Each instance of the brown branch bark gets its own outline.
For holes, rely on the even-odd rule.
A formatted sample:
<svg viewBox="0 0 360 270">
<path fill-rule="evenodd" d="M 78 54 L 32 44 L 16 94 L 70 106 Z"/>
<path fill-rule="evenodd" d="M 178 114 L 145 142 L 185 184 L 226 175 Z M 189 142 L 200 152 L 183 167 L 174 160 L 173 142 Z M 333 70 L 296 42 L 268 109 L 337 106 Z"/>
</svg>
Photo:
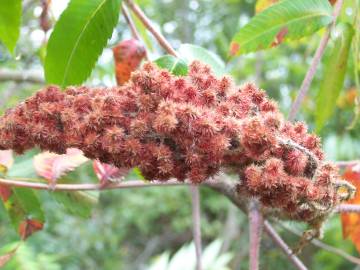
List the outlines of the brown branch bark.
<svg viewBox="0 0 360 270">
<path fill-rule="evenodd" d="M 337 165 L 340 168 L 345 168 L 349 166 L 353 166 L 359 164 L 360 164 L 360 160 L 353 160 L 349 161 L 336 161 L 334 162 L 336 166 Z"/>
<path fill-rule="evenodd" d="M 143 12 L 140 7 L 131 0 L 126 0 L 126 2 L 129 7 L 140 20 L 144 25 L 153 35 L 158 42 L 168 53 L 177 57 L 178 57 L 178 53 L 174 50 L 170 44 L 166 39 L 160 32 L 156 30 L 149 18 Z"/>
<path fill-rule="evenodd" d="M 170 180 L 166 182 L 155 181 L 151 182 L 147 182 L 140 180 L 128 181 L 124 182 L 112 183 L 104 186 L 100 184 L 91 184 L 93 183 L 85 184 L 58 184 L 52 185 L 44 183 L 13 180 L 0 178 L 0 185 L 4 185 L 14 187 L 20 187 L 36 189 L 40 190 L 63 191 L 74 191 L 97 190 L 122 189 L 127 188 L 140 188 L 144 187 L 165 186 L 187 185 L 191 183 L 185 182 L 181 182 L 174 180 Z"/>
<path fill-rule="evenodd" d="M 192 201 L 192 208 L 193 230 L 193 237 L 195 245 L 196 259 L 196 270 L 202 270 L 202 253 L 201 232 L 201 219 L 200 204 L 200 200 L 199 187 L 191 184 L 190 189 Z"/>
<path fill-rule="evenodd" d="M 249 214 L 248 212 L 249 220 L 249 247 L 250 245 L 249 252 L 249 270 L 258 270 L 259 268 L 259 255 L 260 249 L 261 237 L 263 226 L 263 218 L 259 210 L 259 203 L 254 199 L 253 198 L 250 202 L 249 207 Z"/>
<path fill-rule="evenodd" d="M 309 242 L 313 245 L 332 253 L 337 255 L 347 260 L 352 263 L 359 265 L 360 265 L 360 258 L 353 256 L 340 249 L 337 248 L 329 245 L 317 239 L 313 239 Z M 286 230 L 300 237 L 302 237 L 302 233 L 281 223 L 279 223 L 280 226 Z"/>
<path fill-rule="evenodd" d="M 335 211 L 341 213 L 360 213 L 360 205 L 350 204 L 340 204 L 340 205 L 336 207 Z"/>
<path fill-rule="evenodd" d="M 142 42 L 144 44 L 145 52 L 145 58 L 148 62 L 150 60 L 148 54 L 148 52 L 145 46 L 145 43 L 143 42 L 131 17 L 124 2 L 122 2 L 122 12 L 127 23 L 128 24 L 131 31 L 132 35 L 133 38 L 138 40 Z"/>
<path fill-rule="evenodd" d="M 140 40 L 140 36 L 133 22 L 125 4 L 122 1 L 122 5 L 121 9 L 126 22 L 128 24 L 131 31 L 132 37 L 138 40 Z"/>
<path fill-rule="evenodd" d="M 273 240 L 282 250 L 286 255 L 288 258 L 298 270 L 306 270 L 308 269 L 293 252 L 289 246 L 285 243 L 281 237 L 275 230 L 268 221 L 264 221 L 264 229 L 267 233 Z"/>
</svg>

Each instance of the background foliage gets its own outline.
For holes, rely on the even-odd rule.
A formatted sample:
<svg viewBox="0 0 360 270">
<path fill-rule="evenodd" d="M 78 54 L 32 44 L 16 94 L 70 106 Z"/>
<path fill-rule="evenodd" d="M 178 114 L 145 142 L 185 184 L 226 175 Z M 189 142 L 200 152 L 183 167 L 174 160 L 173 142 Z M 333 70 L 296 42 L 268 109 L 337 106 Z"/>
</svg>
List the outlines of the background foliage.
<svg viewBox="0 0 360 270">
<path fill-rule="evenodd" d="M 191 198 L 187 187 L 167 187 L 146 189 L 109 191 L 90 195 L 99 202 L 94 205 L 76 196 L 71 200 L 81 202 L 80 209 L 73 209 L 65 204 L 61 195 L 44 192 L 38 193 L 46 218 L 45 228 L 32 236 L 21 247 L 5 269 L 146 269 L 154 256 L 167 253 L 172 255 L 192 240 Z M 229 58 L 228 53 L 229 45 L 247 33 L 237 33 L 255 14 L 256 0 L 209 0 L 196 1 L 141 0 L 137 1 L 187 62 L 192 59 L 194 46 L 184 44 L 189 43 L 204 47 L 221 57 L 209 56 L 207 51 L 201 51 L 201 57 L 215 65 L 217 74 L 229 73 L 239 82 L 254 81 L 279 103 L 283 112 L 287 113 L 306 72 L 324 29 L 312 35 L 276 46 L 272 49 Z M 111 48 L 120 41 L 131 37 L 122 15 L 108 44 L 105 43 L 111 35 L 111 28 L 117 23 L 117 15 L 104 19 L 100 13 L 105 9 L 118 8 L 121 1 L 91 1 L 95 4 L 89 10 L 95 11 L 80 18 L 84 33 L 83 39 L 77 41 L 63 33 L 50 36 L 51 32 L 42 31 L 38 23 L 41 17 L 40 1 L 30 0 L 22 2 L 22 18 L 19 42 L 15 48 L 17 20 L 12 22 L 15 37 L 4 33 L 2 20 L 4 9 L 0 10 L 0 69 L 33 70 L 41 73 L 45 65 L 45 75 L 48 82 L 64 85 L 82 82 L 89 74 L 85 72 L 74 78 L 67 80 L 62 67 L 67 65 L 72 68 L 81 70 L 85 67 L 95 67 L 85 85 L 116 85 Z M 345 160 L 360 159 L 360 125 L 353 125 L 352 129 L 347 129 L 354 121 L 355 97 L 359 95 L 358 79 L 360 60 L 351 44 L 352 39 L 359 41 L 359 34 L 345 32 L 348 25 L 338 29 L 333 36 L 297 119 L 307 121 L 311 130 L 316 130 L 322 137 L 328 160 Z M 248 269 L 248 241 L 246 217 L 224 198 L 207 189 L 201 189 L 202 227 L 204 246 L 221 239 L 221 254 L 231 254 L 229 269 Z M 354 265 L 339 257 L 310 245 L 300 257 L 310 269 L 354 269 Z M 42 86 L 40 84 L 0 81 L 0 108 L 1 112 L 29 96 Z M 262 269 L 291 269 L 291 265 L 279 250 L 274 248 L 271 240 L 264 236 L 261 261 Z M 324 241 L 357 256 L 354 246 L 347 240 L 343 240 L 339 216 L 334 216 L 326 225 Z M 1 253 L 11 249 L 19 239 L 2 204 L 0 204 L 0 245 Z M 7 175 L 13 177 L 36 177 L 33 158 L 39 151 L 34 150 L 16 158 L 15 163 Z M 60 181 L 97 182 L 90 160 L 68 175 Z M 50 22 L 60 21 L 54 29 L 70 27 L 65 14 L 58 19 L 66 1 L 53 0 Z M 156 59 L 165 54 L 144 28 L 140 27 L 140 32 L 149 50 L 150 59 Z M 353 23 L 357 0 L 345 0 L 339 20 L 343 23 Z M 314 29 L 306 29 L 311 32 L 330 23 L 331 7 L 327 2 Z M 60 63 L 54 60 L 60 58 L 67 59 L 64 55 L 71 53 L 71 42 L 80 46 L 72 63 Z M 106 30 L 102 33 L 85 30 L 92 20 L 104 21 Z M 298 238 L 279 227 L 288 243 L 295 245 Z M 335 96 L 327 96 L 329 89 L 335 87 L 333 80 L 342 80 L 342 76 L 345 83 L 335 90 Z M 90 62 L 83 61 L 81 51 L 91 46 L 92 58 Z M 186 72 L 186 65 L 182 62 L 170 66 L 181 72 Z M 295 36 L 305 22 L 287 30 Z M 13 13 L 21 14 L 17 5 L 21 1 L 13 1 Z M 269 46 L 283 25 L 268 37 Z M 167 66 L 174 61 L 166 56 L 161 59 Z M 94 47 L 92 42 L 98 35 L 102 40 Z M 347 66 L 339 63 L 348 54 Z M 292 223 L 288 226 L 303 229 L 301 225 Z M 139 175 L 133 173 L 128 177 L 138 179 Z M 73 6 L 82 1 L 73 0 Z M 96 58 L 101 52 L 105 48 L 97 62 Z M 46 55 L 46 48 L 53 51 Z"/>
</svg>

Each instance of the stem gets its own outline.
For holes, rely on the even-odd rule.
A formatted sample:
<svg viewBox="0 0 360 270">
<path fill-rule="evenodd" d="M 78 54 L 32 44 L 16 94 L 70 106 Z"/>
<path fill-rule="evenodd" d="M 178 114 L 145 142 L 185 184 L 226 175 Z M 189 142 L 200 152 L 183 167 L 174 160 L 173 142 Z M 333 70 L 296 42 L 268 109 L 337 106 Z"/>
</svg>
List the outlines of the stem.
<svg viewBox="0 0 360 270">
<path fill-rule="evenodd" d="M 338 166 L 340 168 L 345 168 L 349 166 L 354 166 L 358 164 L 360 164 L 360 160 L 353 160 L 349 161 L 336 161 L 334 162 L 336 166 Z"/>
<path fill-rule="evenodd" d="M 315 75 L 317 67 L 323 55 L 325 49 L 327 45 L 330 38 L 330 34 L 336 23 L 336 20 L 340 12 L 342 6 L 343 0 L 338 0 L 335 5 L 333 13 L 333 22 L 326 30 L 325 34 L 324 34 L 316 51 L 313 59 L 300 88 L 297 96 L 293 104 L 292 104 L 288 118 L 289 121 L 293 121 L 300 108 L 301 104 L 308 92 L 311 83 Z"/>
<path fill-rule="evenodd" d="M 73 191 L 96 190 L 121 189 L 128 188 L 154 187 L 155 186 L 166 186 L 187 185 L 191 184 L 187 182 L 181 182 L 174 180 L 170 180 L 166 182 L 155 181 L 151 182 L 145 182 L 141 180 L 128 181 L 124 182 L 115 183 L 111 183 L 107 185 L 95 184 L 57 184 L 53 185 L 42 183 L 13 180 L 0 178 L 0 185 L 15 187 L 20 187 L 36 189 L 40 190 L 63 191 Z"/>
<path fill-rule="evenodd" d="M 193 236 L 195 245 L 196 259 L 196 270 L 202 270 L 202 262 L 201 264 L 202 256 L 201 232 L 200 215 L 200 200 L 199 187 L 191 184 L 190 188 L 192 201 L 192 208 L 193 230 Z"/>
<path fill-rule="evenodd" d="M 280 236 L 271 225 L 268 221 L 264 221 L 264 229 L 267 233 L 282 250 L 288 258 L 293 264 L 296 268 L 296 269 L 303 270 L 307 270 L 307 268 L 302 262 L 293 252 L 290 248 L 283 240 Z"/>
<path fill-rule="evenodd" d="M 155 38 L 164 49 L 170 54 L 176 57 L 179 57 L 177 52 L 174 50 L 170 44 L 160 32 L 155 29 L 150 20 L 144 13 L 138 5 L 136 4 L 131 0 L 126 0 L 126 2 L 129 7 L 139 19 L 148 30 L 152 33 Z"/>
<path fill-rule="evenodd" d="M 336 207 L 335 211 L 341 213 L 360 213 L 360 205 L 352 204 L 340 204 L 340 205 Z"/>
<path fill-rule="evenodd" d="M 313 239 L 309 242 L 313 245 L 332 253 L 342 257 L 347 260 L 355 264 L 360 265 L 360 258 L 358 258 L 349 254 L 342 250 L 335 247 L 329 245 L 317 239 Z M 298 231 L 285 225 L 281 223 L 279 223 L 284 229 L 300 237 L 302 237 L 302 233 L 298 232 Z"/>
<path fill-rule="evenodd" d="M 123 15 L 126 21 L 130 28 L 132 36 L 135 39 L 140 40 L 140 36 L 130 16 L 126 6 L 125 5 L 123 1 L 122 3 L 122 7 L 121 7 Z"/>
<path fill-rule="evenodd" d="M 258 270 L 259 268 L 259 258 L 261 238 L 261 235 L 263 227 L 263 218 L 258 208 L 258 202 L 254 199 L 253 198 L 250 202 L 248 215 L 249 217 L 249 243 L 250 247 L 249 252 L 249 270 Z"/>
<path fill-rule="evenodd" d="M 130 28 L 132 35 L 133 38 L 137 40 L 142 41 L 134 23 L 131 18 L 127 9 L 127 8 L 123 1 L 122 4 L 122 12 L 126 21 Z M 148 62 L 149 61 L 148 52 L 144 44 L 145 52 L 145 58 Z M 141 43 L 145 44 L 144 42 Z"/>
</svg>

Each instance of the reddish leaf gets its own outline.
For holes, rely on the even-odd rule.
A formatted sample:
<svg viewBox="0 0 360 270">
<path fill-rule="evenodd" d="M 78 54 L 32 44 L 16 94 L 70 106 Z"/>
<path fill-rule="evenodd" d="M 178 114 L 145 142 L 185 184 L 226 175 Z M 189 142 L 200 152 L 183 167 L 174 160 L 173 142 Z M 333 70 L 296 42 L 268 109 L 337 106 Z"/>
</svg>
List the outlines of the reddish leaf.
<svg viewBox="0 0 360 270">
<path fill-rule="evenodd" d="M 27 219 L 23 221 L 22 221 L 19 226 L 19 233 L 21 237 L 21 239 L 25 240 L 28 237 L 35 232 L 42 230 L 44 224 L 41 221 L 33 219 Z"/>
<path fill-rule="evenodd" d="M 337 100 L 337 106 L 343 109 L 343 108 L 350 107 L 354 106 L 356 99 L 358 95 L 358 91 L 355 87 L 351 87 L 351 88 L 344 92 L 345 93 L 340 94 L 339 98 Z"/>
<path fill-rule="evenodd" d="M 94 172 L 95 172 L 99 180 L 101 185 L 105 185 L 110 181 L 113 179 L 117 178 L 121 178 L 128 174 L 129 170 L 130 169 L 124 168 L 118 168 L 112 165 L 103 163 L 97 160 L 96 159 L 93 163 Z"/>
<path fill-rule="evenodd" d="M 357 248 L 358 252 L 360 252 L 360 214 L 356 213 L 342 213 L 341 216 L 343 233 L 343 237 L 346 238 L 350 237 L 350 238 Z M 360 191 L 360 164 L 347 167 L 342 177 L 351 183 Z M 357 192 L 354 198 L 346 202 L 352 204 L 360 204 L 360 192 Z"/>
<path fill-rule="evenodd" d="M 10 193 L 4 205 L 15 229 L 20 235 L 22 239 L 26 239 L 28 237 L 33 233 L 42 229 L 45 219 L 43 211 L 39 200 L 33 190 L 24 188 L 9 188 Z"/>
<path fill-rule="evenodd" d="M 61 155 L 53 153 L 48 152 L 44 152 L 39 154 L 34 157 L 34 166 L 37 174 L 43 177 L 49 181 L 49 183 L 54 184 L 56 180 L 68 172 L 73 170 L 88 160 L 83 154 L 80 150 L 73 148 L 68 148 L 66 154 Z"/>
<path fill-rule="evenodd" d="M 139 41 L 135 39 L 128 39 L 130 40 L 125 40 L 121 42 L 113 48 L 113 52 L 115 63 L 115 69 L 117 84 L 121 85 L 128 81 L 132 72 L 137 69 L 141 62 L 144 57 L 145 57 L 146 53 L 145 47 Z"/>
<path fill-rule="evenodd" d="M 231 56 L 235 56 L 239 50 L 240 48 L 240 47 L 239 43 L 235 42 L 232 42 L 230 45 L 230 54 Z"/>
<path fill-rule="evenodd" d="M 0 268 L 5 266 L 15 254 L 20 245 L 20 242 L 18 245 L 9 252 L 5 254 L 0 256 Z"/>
<path fill-rule="evenodd" d="M 284 38 L 288 32 L 288 28 L 286 27 L 283 28 L 279 31 L 271 45 L 271 47 L 274 47 L 279 45 L 284 39 Z"/>
<path fill-rule="evenodd" d="M 11 190 L 11 188 L 5 185 L 0 185 L 0 196 L 4 203 L 5 202 L 8 200 L 12 193 Z"/>
</svg>

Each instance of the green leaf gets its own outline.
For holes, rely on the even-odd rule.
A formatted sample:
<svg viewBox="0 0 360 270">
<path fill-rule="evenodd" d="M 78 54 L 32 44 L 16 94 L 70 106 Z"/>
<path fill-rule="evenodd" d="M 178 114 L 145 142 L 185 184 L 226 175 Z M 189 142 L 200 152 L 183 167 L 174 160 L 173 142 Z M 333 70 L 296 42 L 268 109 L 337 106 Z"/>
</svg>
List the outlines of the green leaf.
<svg viewBox="0 0 360 270">
<path fill-rule="evenodd" d="M 56 24 L 49 40 L 45 62 L 45 75 L 47 83 L 52 83 L 60 85 L 63 87 L 74 84 L 79 84 L 88 78 L 98 58 L 102 52 L 112 34 L 114 28 L 118 21 L 119 12 L 121 0 L 94 0 L 90 1 L 78 0 L 72 0 L 67 7 Z"/>
<path fill-rule="evenodd" d="M 230 55 L 234 56 L 242 54 L 270 48 L 276 46 L 285 41 L 298 39 L 312 34 L 332 22 L 332 8 L 328 0 L 283 0 L 271 6 L 255 16 L 242 28 L 235 35 L 232 40 L 230 47 Z"/>
<path fill-rule="evenodd" d="M 327 60 L 324 64 L 325 68 L 316 100 L 316 111 L 315 120 L 317 133 L 321 130 L 334 111 L 337 99 L 343 87 L 347 65 L 350 47 L 354 33 L 353 27 L 347 23 L 341 23 L 338 28 L 339 30 L 339 36 L 336 38 L 334 46 Z"/>
<path fill-rule="evenodd" d="M 217 55 L 212 52 L 205 49 L 199 46 L 194 45 L 190 44 L 182 44 L 178 50 L 179 53 L 182 58 L 185 59 L 188 63 L 195 60 L 199 60 L 211 66 L 214 73 L 219 76 L 223 75 L 225 72 L 225 65 L 221 58 Z"/>
<path fill-rule="evenodd" d="M 184 60 L 177 58 L 171 55 L 167 55 L 163 56 L 154 61 L 160 68 L 163 68 L 168 70 L 175 75 L 182 76 L 186 75 L 188 72 L 188 67 Z"/>
<path fill-rule="evenodd" d="M 41 207 L 40 201 L 38 199 L 34 191 L 29 189 L 21 188 L 10 188 L 10 196 L 3 200 L 4 206 L 8 213 L 13 225 L 16 230 L 20 235 L 22 239 L 25 239 L 35 232 L 42 229 L 45 219 L 44 213 Z"/>
<path fill-rule="evenodd" d="M 52 193 L 52 194 L 56 201 L 64 206 L 65 210 L 71 214 L 85 218 L 90 217 L 92 210 L 98 201 L 98 192 L 82 191 L 66 192 L 56 191 Z"/>
<path fill-rule="evenodd" d="M 21 16 L 22 10 L 21 0 L 0 0 L 0 39 L 12 54 L 15 48 L 16 43 L 19 37 L 20 31 Z"/>
</svg>

